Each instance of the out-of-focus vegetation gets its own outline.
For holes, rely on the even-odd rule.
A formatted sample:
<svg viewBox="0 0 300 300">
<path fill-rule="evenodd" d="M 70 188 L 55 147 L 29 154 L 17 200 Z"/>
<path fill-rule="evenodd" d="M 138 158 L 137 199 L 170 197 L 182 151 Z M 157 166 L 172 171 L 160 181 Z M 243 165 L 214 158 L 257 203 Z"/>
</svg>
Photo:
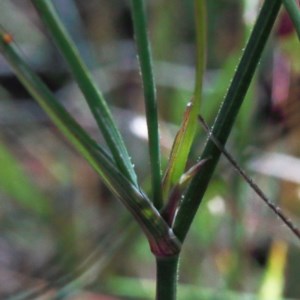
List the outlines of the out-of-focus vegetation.
<svg viewBox="0 0 300 300">
<path fill-rule="evenodd" d="M 48 299 L 153 299 L 154 262 L 145 240 L 129 218 L 128 214 L 115 200 L 94 172 L 78 154 L 73 151 L 18 82 L 11 70 L 1 56 L 0 61 L 0 170 L 0 298 L 19 299 L 33 299 L 43 295 Z M 179 299 L 297 299 L 300 294 L 298 282 L 300 261 L 297 241 L 257 197 L 226 160 L 222 160 L 205 195 L 205 201 L 198 213 L 182 252 L 180 278 Z M 227 146 L 228 150 L 255 179 L 268 195 L 277 203 L 298 223 L 300 214 L 299 105 L 299 80 L 300 76 L 299 41 L 286 12 L 282 11 L 276 27 L 262 59 Z M 146 191 L 150 184 L 142 89 L 139 77 L 128 1 L 74 0 L 54 0 L 55 5 L 62 19 L 109 102 Z M 157 88 L 163 162 L 165 167 L 173 139 L 182 119 L 184 110 L 193 93 L 195 67 L 195 39 L 193 1 L 148 1 L 149 31 L 153 47 L 154 67 Z M 0 5 L 0 23 L 11 33 L 27 60 L 65 106 L 98 142 L 103 140 L 97 134 L 95 123 L 59 54 L 53 45 L 29 1 L 1 0 Z M 207 1 L 207 64 L 201 113 L 210 124 L 214 119 L 228 87 L 256 14 L 256 0 Z M 188 164 L 192 165 L 201 151 L 207 137 L 200 125 Z"/>
</svg>

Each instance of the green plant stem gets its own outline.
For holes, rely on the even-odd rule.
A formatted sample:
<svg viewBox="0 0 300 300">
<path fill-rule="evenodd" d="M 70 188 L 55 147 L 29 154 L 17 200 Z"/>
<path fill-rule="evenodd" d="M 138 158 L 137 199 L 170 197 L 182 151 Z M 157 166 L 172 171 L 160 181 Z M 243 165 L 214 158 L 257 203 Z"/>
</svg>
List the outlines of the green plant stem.
<svg viewBox="0 0 300 300">
<path fill-rule="evenodd" d="M 178 276 L 177 271 L 178 273 L 179 256 L 176 256 L 168 258 L 164 258 L 156 257 L 156 266 L 157 270 L 156 279 L 156 300 L 175 300 L 176 296 Z"/>
<path fill-rule="evenodd" d="M 224 101 L 214 123 L 212 130 L 213 136 L 219 141 L 221 145 L 225 145 L 237 115 L 257 66 L 263 50 L 281 6 L 281 0 L 266 0 L 263 5 L 248 42 Z M 186 192 L 181 205 L 178 211 L 174 226 L 174 231 L 177 237 L 183 242 L 203 197 L 216 166 L 220 156 L 221 152 L 214 144 L 211 140 L 208 140 L 200 159 L 210 158 L 200 171 L 192 180 Z"/>
<path fill-rule="evenodd" d="M 135 172 L 121 135 L 115 124 L 109 109 L 103 96 L 99 89 L 96 86 L 87 68 L 74 44 L 59 18 L 51 1 L 47 0 L 32 0 L 42 19 L 51 33 L 53 38 L 68 64 L 69 67 L 81 90 L 100 129 L 115 160 L 118 167 L 125 176 L 133 183 L 137 186 L 137 180 Z"/>
<path fill-rule="evenodd" d="M 152 63 L 150 45 L 148 38 L 145 11 L 145 5 L 143 0 L 131 0 L 132 8 L 132 14 L 135 36 L 138 52 L 139 61 L 140 65 L 143 84 L 145 102 L 147 125 L 148 129 L 149 149 L 151 168 L 152 187 L 153 195 L 153 203 L 158 210 L 162 207 L 161 175 L 161 163 L 160 154 L 159 135 L 158 122 L 157 103 L 155 86 L 152 68 Z"/>
<path fill-rule="evenodd" d="M 82 155 L 91 165 L 100 176 L 111 191 L 128 209 L 142 228 L 148 239 L 152 251 L 155 255 L 164 256 L 171 256 L 178 253 L 180 249 L 180 244 L 170 228 L 161 216 L 158 211 L 143 192 L 129 181 L 120 171 L 113 160 L 81 127 L 56 99 L 48 88 L 20 57 L 16 48 L 13 42 L 7 43 L 5 40 L 5 34 L 0 27 L 0 50 L 12 67 L 17 77 L 31 95 L 47 113 L 55 124 Z"/>
<path fill-rule="evenodd" d="M 297 5 L 296 0 L 282 0 L 283 3 L 293 23 L 298 36 L 299 41 L 300 39 L 300 10 L 299 5 Z"/>
</svg>

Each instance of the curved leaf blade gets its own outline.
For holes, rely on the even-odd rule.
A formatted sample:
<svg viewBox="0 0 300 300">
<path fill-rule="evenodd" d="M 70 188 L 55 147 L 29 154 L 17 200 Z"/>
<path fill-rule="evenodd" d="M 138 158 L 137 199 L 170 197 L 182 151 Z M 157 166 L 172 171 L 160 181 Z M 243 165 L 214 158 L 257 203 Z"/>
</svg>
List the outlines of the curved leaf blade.
<svg viewBox="0 0 300 300">
<path fill-rule="evenodd" d="M 206 51 L 205 47 L 206 43 L 206 9 L 205 0 L 195 0 L 194 4 L 195 4 L 196 47 L 196 70 L 195 81 L 194 96 L 187 106 L 181 126 L 175 138 L 171 151 L 167 167 L 164 175 L 163 184 L 163 194 L 165 199 L 168 195 L 170 190 L 178 181 L 180 177 L 184 172 L 189 153 L 194 139 L 197 128 L 198 128 L 197 117 L 199 113 L 202 100 L 203 79 L 204 75 L 206 56 Z"/>
</svg>

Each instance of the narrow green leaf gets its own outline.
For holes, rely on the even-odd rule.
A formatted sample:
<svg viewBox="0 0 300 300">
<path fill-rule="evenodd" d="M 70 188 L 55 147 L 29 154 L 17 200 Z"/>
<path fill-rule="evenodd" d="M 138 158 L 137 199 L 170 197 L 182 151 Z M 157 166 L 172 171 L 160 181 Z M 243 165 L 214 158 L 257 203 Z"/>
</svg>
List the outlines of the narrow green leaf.
<svg viewBox="0 0 300 300">
<path fill-rule="evenodd" d="M 170 190 L 178 181 L 181 175 L 183 174 L 191 147 L 195 136 L 196 130 L 198 126 L 197 121 L 197 116 L 200 111 L 202 96 L 202 89 L 204 72 L 205 68 L 206 52 L 205 45 L 206 47 L 206 11 L 205 0 L 195 0 L 195 15 L 196 37 L 196 72 L 195 81 L 194 96 L 191 101 L 187 106 L 181 126 L 175 138 L 171 151 L 163 182 L 163 196 L 166 198 Z"/>
<path fill-rule="evenodd" d="M 121 200 L 138 222 L 148 238 L 152 251 L 157 255 L 167 256 L 176 254 L 180 250 L 180 245 L 177 240 L 172 231 L 163 219 L 157 210 L 142 191 L 131 182 L 119 170 L 110 156 L 93 140 L 89 136 L 64 108 L 60 104 L 46 86 L 31 70 L 23 61 L 19 56 L 16 47 L 11 42 L 7 43 L 5 40 L 6 33 L 0 30 L 0 50 L 13 68 L 18 78 L 32 96 L 48 114 L 56 125 L 64 134 L 74 146 L 92 166 L 115 196 Z"/>
<path fill-rule="evenodd" d="M 5 145 L 0 138 L 0 190 L 11 197 L 21 205 L 35 212 L 40 216 L 48 216 L 51 210 L 48 200 L 36 186 L 29 180 L 28 176 L 20 166 L 20 164 Z"/>
<path fill-rule="evenodd" d="M 296 3 L 300 3 L 299 2 L 295 0 L 282 0 L 283 3 L 293 23 L 298 36 L 299 42 L 300 40 L 300 9 L 299 4 Z"/>
<path fill-rule="evenodd" d="M 199 161 L 189 169 L 181 176 L 179 181 L 178 184 L 179 186 L 182 190 L 186 188 L 188 184 L 201 169 L 205 163 L 210 159 L 208 157 L 207 159 L 203 159 Z"/>
<path fill-rule="evenodd" d="M 189 146 L 185 144 L 187 140 L 191 142 L 194 134 L 193 130 L 187 130 L 192 128 L 188 125 L 194 124 L 194 122 L 191 122 L 191 113 L 194 106 L 191 101 L 187 106 L 186 109 L 181 126 L 175 137 L 173 144 L 165 173 L 163 180 L 163 194 L 164 198 L 168 197 L 170 190 L 178 181 L 180 177 L 183 173 L 186 165 L 186 162 L 189 151 Z"/>
<path fill-rule="evenodd" d="M 51 33 L 53 38 L 68 64 L 72 73 L 78 84 L 102 133 L 113 156 L 116 162 L 118 167 L 125 176 L 133 183 L 137 186 L 137 178 L 132 164 L 121 136 L 113 120 L 112 116 L 105 100 L 102 94 L 94 82 L 86 66 L 82 60 L 77 49 L 74 44 L 59 18 L 51 1 L 45 0 L 32 0 L 42 19 Z"/>
<path fill-rule="evenodd" d="M 131 0 L 132 8 L 132 16 L 135 35 L 142 78 L 144 91 L 147 125 L 148 129 L 149 149 L 151 169 L 151 173 L 153 197 L 153 203 L 159 210 L 162 206 L 161 177 L 161 163 L 160 154 L 159 133 L 158 124 L 157 103 L 155 86 L 153 74 L 151 53 L 149 40 L 148 40 L 144 0 Z"/>
<path fill-rule="evenodd" d="M 167 203 L 166 204 L 161 210 L 161 214 L 166 221 L 169 226 L 172 227 L 176 213 L 177 210 L 180 203 L 181 198 L 188 184 L 195 175 L 197 174 L 208 159 L 203 159 L 193 166 L 185 173 L 181 176 L 177 184 L 175 184 L 169 194 Z"/>
<path fill-rule="evenodd" d="M 281 6 L 281 0 L 265 0 L 254 27 L 242 57 L 220 110 L 215 120 L 212 131 L 213 136 L 224 146 L 227 140 L 231 130 L 247 91 L 259 61 L 264 47 L 269 36 Z M 184 198 L 176 216 L 174 227 L 174 232 L 182 242 L 188 231 L 212 176 L 220 156 L 221 152 L 211 140 L 208 140 L 200 159 L 210 158 L 200 171 L 192 180 L 185 194 Z"/>
</svg>

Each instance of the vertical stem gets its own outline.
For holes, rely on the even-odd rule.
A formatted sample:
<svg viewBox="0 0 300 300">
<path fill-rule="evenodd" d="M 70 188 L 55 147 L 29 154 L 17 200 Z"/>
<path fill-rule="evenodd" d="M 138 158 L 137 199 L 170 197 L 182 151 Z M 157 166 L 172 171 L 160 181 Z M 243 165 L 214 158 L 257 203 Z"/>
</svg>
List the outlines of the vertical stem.
<svg viewBox="0 0 300 300">
<path fill-rule="evenodd" d="M 176 298 L 177 287 L 178 273 L 177 275 L 179 260 L 179 254 L 178 256 L 168 257 L 156 257 L 156 266 L 157 270 L 156 277 L 156 300 L 175 300 Z"/>
<path fill-rule="evenodd" d="M 138 50 L 139 61 L 140 65 L 143 84 L 148 132 L 149 144 L 149 149 L 151 168 L 153 199 L 154 206 L 159 210 L 162 206 L 161 177 L 161 168 L 160 155 L 159 136 L 158 123 L 157 106 L 155 86 L 152 68 L 152 60 L 149 39 L 148 40 L 144 0 L 132 0 L 132 16 L 136 43 Z"/>
</svg>

